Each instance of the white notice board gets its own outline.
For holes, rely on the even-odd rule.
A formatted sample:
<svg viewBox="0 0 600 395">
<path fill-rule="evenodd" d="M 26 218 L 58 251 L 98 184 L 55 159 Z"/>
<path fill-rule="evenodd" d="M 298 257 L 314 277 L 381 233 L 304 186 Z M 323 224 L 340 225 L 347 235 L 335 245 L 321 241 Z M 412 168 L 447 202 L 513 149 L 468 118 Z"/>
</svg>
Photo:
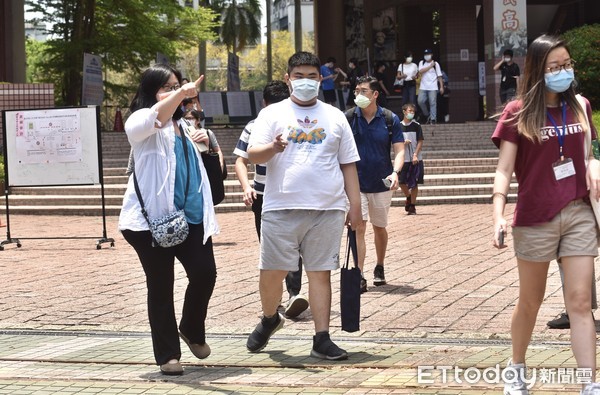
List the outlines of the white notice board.
<svg viewBox="0 0 600 395">
<path fill-rule="evenodd" d="M 86 107 L 20 110 L 3 111 L 4 138 L 5 146 L 6 180 L 8 186 L 88 185 L 100 183 L 100 162 L 99 107 Z"/>
</svg>

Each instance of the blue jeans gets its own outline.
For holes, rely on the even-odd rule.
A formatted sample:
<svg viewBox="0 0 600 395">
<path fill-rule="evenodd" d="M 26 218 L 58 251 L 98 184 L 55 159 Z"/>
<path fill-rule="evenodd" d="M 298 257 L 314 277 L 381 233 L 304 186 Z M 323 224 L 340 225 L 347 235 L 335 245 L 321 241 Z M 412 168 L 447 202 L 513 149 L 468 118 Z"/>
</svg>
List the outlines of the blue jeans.
<svg viewBox="0 0 600 395">
<path fill-rule="evenodd" d="M 420 90 L 418 96 L 418 103 L 422 113 L 432 121 L 437 121 L 437 98 L 438 90 Z M 427 102 L 429 102 L 429 111 L 427 106 Z"/>
<path fill-rule="evenodd" d="M 416 94 L 416 84 L 411 85 L 409 86 L 405 84 L 405 85 L 402 91 L 402 105 L 409 103 L 412 103 L 413 105 L 417 105 Z"/>
</svg>

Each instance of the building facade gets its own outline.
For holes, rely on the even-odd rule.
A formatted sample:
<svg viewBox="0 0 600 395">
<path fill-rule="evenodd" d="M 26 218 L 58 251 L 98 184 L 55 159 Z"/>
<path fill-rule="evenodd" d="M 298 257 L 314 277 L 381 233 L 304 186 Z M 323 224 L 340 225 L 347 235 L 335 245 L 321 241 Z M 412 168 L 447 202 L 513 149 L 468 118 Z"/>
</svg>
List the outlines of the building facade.
<svg viewBox="0 0 600 395">
<path fill-rule="evenodd" d="M 371 70 L 375 61 L 384 61 L 387 66 L 387 83 L 391 87 L 398 64 L 402 62 L 405 51 L 413 51 L 415 63 L 422 59 L 424 50 L 431 48 L 437 61 L 448 75 L 450 82 L 449 112 L 451 122 L 462 122 L 482 119 L 499 111 L 499 98 L 498 94 L 500 75 L 492 69 L 500 58 L 502 49 L 515 47 L 515 61 L 522 67 L 528 43 L 544 32 L 559 34 L 583 24 L 600 22 L 600 0 L 421 0 L 417 2 L 410 0 L 315 0 L 315 32 L 317 52 L 320 58 L 335 57 L 342 66 L 352 57 L 358 58 L 364 70 Z"/>
<path fill-rule="evenodd" d="M 308 32 L 314 29 L 316 51 L 320 58 L 335 57 L 343 67 L 352 56 L 358 58 L 364 70 L 370 70 L 376 61 L 386 62 L 388 83 L 391 87 L 397 66 L 401 62 L 406 51 L 413 51 L 415 61 L 419 61 L 425 49 L 431 48 L 437 61 L 449 77 L 451 90 L 448 107 L 451 122 L 463 122 L 483 119 L 499 111 L 498 89 L 501 75 L 493 71 L 493 66 L 498 60 L 503 48 L 515 48 L 515 62 L 522 67 L 528 43 L 542 33 L 562 33 L 574 27 L 600 22 L 600 0 L 418 0 L 302 0 L 302 31 Z M 25 43 L 24 0 L 5 0 L 0 2 L 0 82 L 25 83 Z M 293 0 L 275 0 L 272 22 L 280 29 L 294 30 Z M 193 6 L 199 0 L 185 0 Z"/>
<path fill-rule="evenodd" d="M 288 31 L 293 33 L 295 29 L 295 15 L 294 0 L 274 0 L 272 7 L 272 18 L 271 29 L 274 31 Z M 314 32 L 314 28 L 315 24 L 314 19 L 314 4 L 313 0 L 301 0 L 301 17 L 302 33 L 309 33 Z"/>
</svg>

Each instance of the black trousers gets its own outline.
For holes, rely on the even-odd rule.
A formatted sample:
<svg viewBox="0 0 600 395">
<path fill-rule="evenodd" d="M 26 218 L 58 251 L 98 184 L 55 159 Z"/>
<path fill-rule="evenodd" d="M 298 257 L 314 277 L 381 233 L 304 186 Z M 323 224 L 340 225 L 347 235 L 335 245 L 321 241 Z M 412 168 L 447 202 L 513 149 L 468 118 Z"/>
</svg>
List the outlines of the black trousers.
<svg viewBox="0 0 600 395">
<path fill-rule="evenodd" d="M 152 247 L 152 239 L 149 231 L 134 231 L 126 230 L 122 232 L 125 240 L 136 250 L 146 276 L 148 313 L 155 359 L 158 366 L 166 363 L 171 359 L 180 359 L 181 351 L 174 307 L 174 259 L 177 258 L 182 264 L 186 272 L 189 282 L 186 290 L 179 330 L 193 343 L 205 344 L 205 322 L 209 301 L 212 295 L 216 279 L 216 268 L 211 237 L 203 246 L 203 224 L 194 225 L 190 224 L 190 231 L 187 239 L 180 245 L 168 248 Z"/>
<path fill-rule="evenodd" d="M 287 274 L 285 279 L 286 283 L 286 288 L 288 292 L 290 298 L 299 294 L 301 289 L 302 273 L 302 258 L 299 258 L 298 267 L 298 271 L 291 271 Z M 257 193 L 257 198 L 253 201 L 252 206 L 252 210 L 254 214 L 255 220 L 255 226 L 259 240 L 260 240 L 261 230 L 261 217 L 263 201 L 263 195 Z"/>
</svg>

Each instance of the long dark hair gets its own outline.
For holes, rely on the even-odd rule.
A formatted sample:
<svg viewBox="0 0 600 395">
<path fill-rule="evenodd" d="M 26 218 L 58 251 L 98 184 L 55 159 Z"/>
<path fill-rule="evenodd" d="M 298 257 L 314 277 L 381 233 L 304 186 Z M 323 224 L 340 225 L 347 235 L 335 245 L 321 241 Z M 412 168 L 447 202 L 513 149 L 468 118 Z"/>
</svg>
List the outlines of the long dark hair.
<svg viewBox="0 0 600 395">
<path fill-rule="evenodd" d="M 182 81 L 182 76 L 180 72 L 174 68 L 166 64 L 157 64 L 150 67 L 143 72 L 141 78 L 137 91 L 131 103 L 129 108 L 132 113 L 143 108 L 149 108 L 157 103 L 156 95 L 159 89 L 168 82 L 172 75 L 175 75 L 180 85 Z M 174 119 L 178 120 L 183 116 L 183 112 L 179 106 L 173 115 Z"/>
</svg>

